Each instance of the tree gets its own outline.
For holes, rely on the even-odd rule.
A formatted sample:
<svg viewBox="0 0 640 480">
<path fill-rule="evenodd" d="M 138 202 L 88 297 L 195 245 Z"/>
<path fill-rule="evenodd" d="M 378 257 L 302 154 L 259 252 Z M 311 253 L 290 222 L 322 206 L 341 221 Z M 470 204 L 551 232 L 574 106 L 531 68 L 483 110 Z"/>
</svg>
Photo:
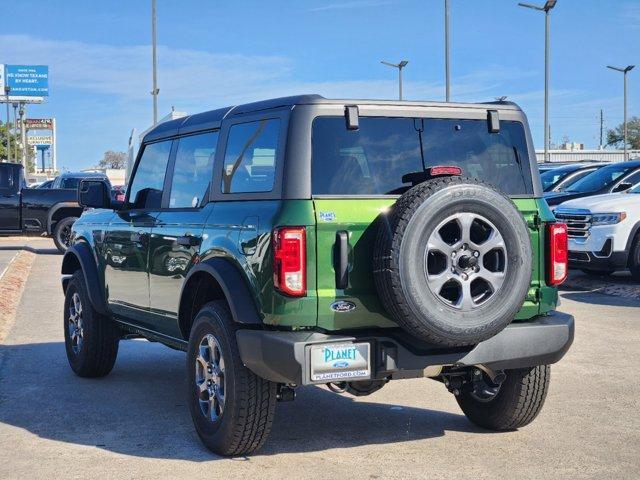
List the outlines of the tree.
<svg viewBox="0 0 640 480">
<path fill-rule="evenodd" d="M 98 166 L 101 168 L 112 169 L 121 169 L 125 168 L 126 164 L 127 154 L 124 152 L 118 152 L 110 150 L 106 152 L 105 151 L 103 159 L 99 162 Z"/>
<path fill-rule="evenodd" d="M 20 136 L 19 132 L 15 133 L 9 131 L 12 129 L 12 124 L 7 125 L 5 122 L 0 125 L 0 161 L 5 162 L 9 160 L 9 153 L 7 147 L 7 140 L 10 139 L 10 153 L 11 161 L 15 163 L 21 163 L 22 155 L 22 148 L 20 145 Z M 27 164 L 30 172 L 34 172 L 34 164 L 35 156 L 32 148 L 27 148 Z M 17 146 L 17 158 L 15 158 L 16 148 Z"/>
<path fill-rule="evenodd" d="M 633 117 L 627 121 L 627 134 L 628 148 L 633 149 L 640 149 L 640 117 Z M 607 146 L 612 146 L 620 148 L 624 148 L 624 130 L 622 122 L 621 124 L 614 128 L 607 131 Z"/>
</svg>

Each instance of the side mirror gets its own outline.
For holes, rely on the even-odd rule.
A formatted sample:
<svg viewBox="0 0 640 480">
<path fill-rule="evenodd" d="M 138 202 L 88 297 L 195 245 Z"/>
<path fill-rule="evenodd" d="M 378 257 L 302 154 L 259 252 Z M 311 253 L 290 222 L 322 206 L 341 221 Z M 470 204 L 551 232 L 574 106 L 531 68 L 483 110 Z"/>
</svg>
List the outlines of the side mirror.
<svg viewBox="0 0 640 480">
<path fill-rule="evenodd" d="M 631 188 L 633 185 L 630 183 L 626 182 L 622 182 L 616 186 L 612 191 L 612 193 L 622 192 L 627 190 Z"/>
<path fill-rule="evenodd" d="M 80 181 L 78 189 L 78 202 L 82 207 L 89 208 L 107 209 L 112 207 L 110 189 L 106 181 L 98 179 L 84 179 Z"/>
</svg>

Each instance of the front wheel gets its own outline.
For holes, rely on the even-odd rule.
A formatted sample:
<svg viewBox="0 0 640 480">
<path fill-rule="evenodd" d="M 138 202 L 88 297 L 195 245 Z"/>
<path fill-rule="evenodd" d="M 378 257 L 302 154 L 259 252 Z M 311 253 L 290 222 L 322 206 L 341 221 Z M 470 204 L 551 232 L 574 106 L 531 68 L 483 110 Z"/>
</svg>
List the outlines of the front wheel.
<svg viewBox="0 0 640 480">
<path fill-rule="evenodd" d="M 213 452 L 220 455 L 246 455 L 261 447 L 269 434 L 275 413 L 276 393 L 276 384 L 258 377 L 242 364 L 236 341 L 236 325 L 226 303 L 217 301 L 206 304 L 197 315 L 190 335 L 187 358 L 187 390 L 189 408 L 197 432 L 204 445 Z"/>
<path fill-rule="evenodd" d="M 506 378 L 499 388 L 482 395 L 470 390 L 464 390 L 455 398 L 469 420 L 481 427 L 491 430 L 498 431 L 513 430 L 524 426 L 532 422 L 541 410 L 545 400 L 549 385 L 550 368 L 546 365 L 504 371 Z"/>
<path fill-rule="evenodd" d="M 56 246 L 61 253 L 65 253 L 67 249 L 71 246 L 71 241 L 72 227 L 74 223 L 78 218 L 76 217 L 67 217 L 58 221 L 54 229 L 53 234 L 53 239 Z"/>
<path fill-rule="evenodd" d="M 87 292 L 83 272 L 79 269 L 73 275 L 66 289 L 64 307 L 64 326 L 65 348 L 70 366 L 77 375 L 83 377 L 104 377 L 112 370 L 117 357 L 120 333 L 112 319 L 99 313 L 93 308 Z"/>
</svg>

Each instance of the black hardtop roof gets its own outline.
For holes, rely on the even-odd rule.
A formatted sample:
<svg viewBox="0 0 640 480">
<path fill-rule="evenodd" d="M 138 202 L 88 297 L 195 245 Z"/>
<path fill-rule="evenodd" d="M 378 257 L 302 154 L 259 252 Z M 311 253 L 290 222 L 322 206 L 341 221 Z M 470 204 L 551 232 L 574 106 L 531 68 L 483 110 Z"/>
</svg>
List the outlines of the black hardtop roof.
<svg viewBox="0 0 640 480">
<path fill-rule="evenodd" d="M 428 106 L 476 108 L 486 108 L 492 106 L 498 106 L 502 109 L 520 110 L 515 103 L 507 101 L 497 101 L 478 103 L 430 102 L 418 101 L 343 99 L 329 99 L 317 94 L 304 94 L 270 99 L 217 109 L 195 114 L 165 122 L 159 124 L 145 135 L 144 141 L 151 141 L 175 135 L 217 128 L 224 118 L 239 115 L 271 109 L 286 107 L 292 107 L 296 105 L 318 105 L 322 104 L 335 105 L 378 105 L 401 106 Z"/>
</svg>

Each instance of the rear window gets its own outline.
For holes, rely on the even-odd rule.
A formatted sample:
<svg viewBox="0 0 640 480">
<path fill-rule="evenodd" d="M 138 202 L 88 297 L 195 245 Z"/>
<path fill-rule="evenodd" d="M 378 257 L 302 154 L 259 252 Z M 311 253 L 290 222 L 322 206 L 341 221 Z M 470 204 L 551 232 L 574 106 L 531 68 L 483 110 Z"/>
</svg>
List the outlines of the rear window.
<svg viewBox="0 0 640 480">
<path fill-rule="evenodd" d="M 500 133 L 489 133 L 486 120 L 427 119 L 360 117 L 358 130 L 347 130 L 344 117 L 319 117 L 314 120 L 312 138 L 313 155 L 312 178 L 313 193 L 317 195 L 371 195 L 400 194 L 412 187 L 411 183 L 403 182 L 403 176 L 410 173 L 421 172 L 432 166 L 443 165 L 455 165 L 461 168 L 464 176 L 480 179 L 496 186 L 509 195 L 531 195 L 533 191 L 524 127 L 520 122 L 500 121 Z"/>
</svg>

